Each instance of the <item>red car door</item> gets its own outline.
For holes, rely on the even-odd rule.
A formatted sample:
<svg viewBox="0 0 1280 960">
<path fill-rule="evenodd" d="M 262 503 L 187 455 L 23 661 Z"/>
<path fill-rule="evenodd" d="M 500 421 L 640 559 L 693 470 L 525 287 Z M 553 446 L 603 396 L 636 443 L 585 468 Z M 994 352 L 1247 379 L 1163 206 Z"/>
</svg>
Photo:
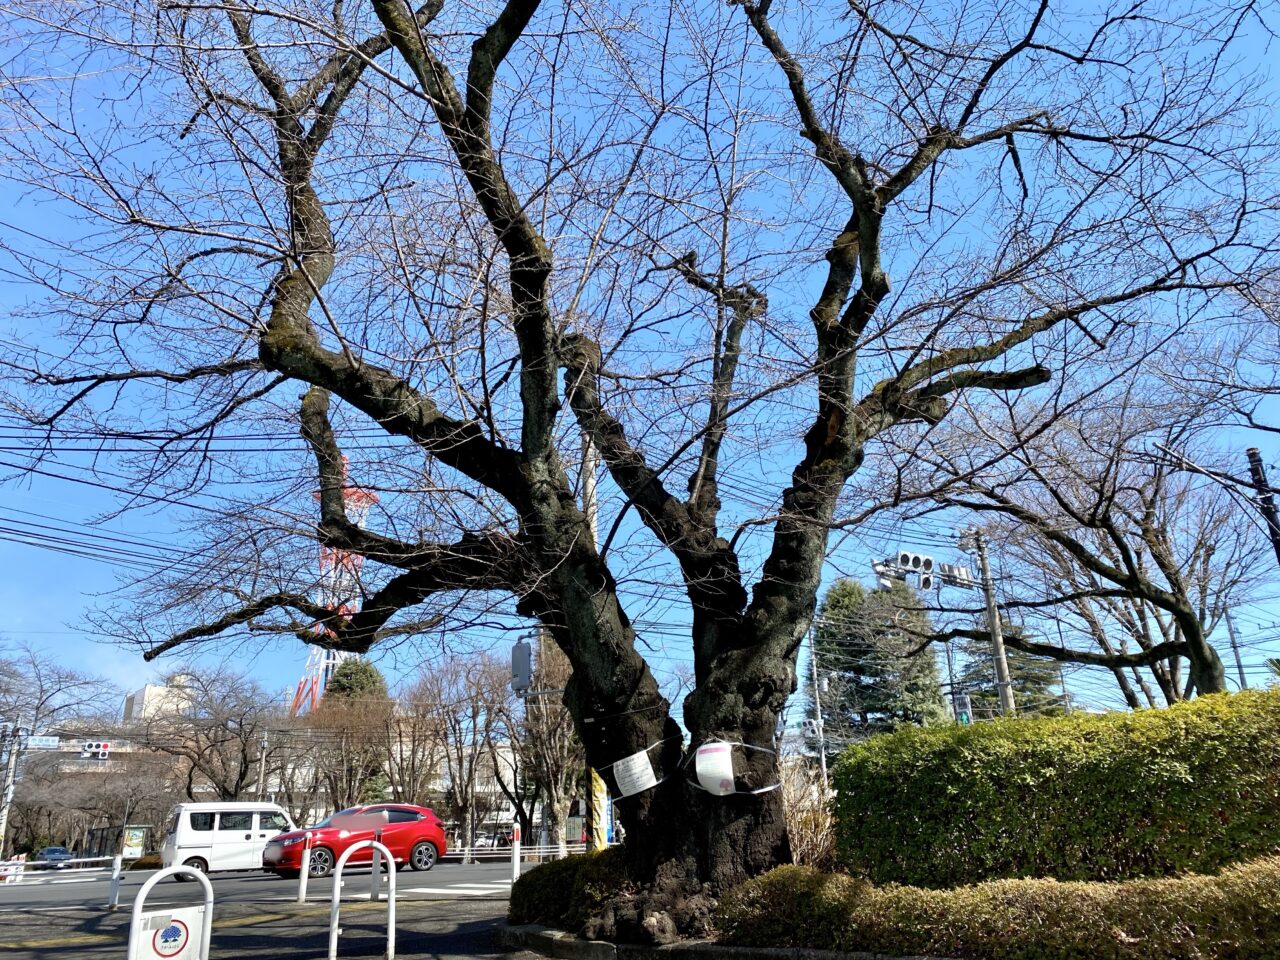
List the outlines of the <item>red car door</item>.
<svg viewBox="0 0 1280 960">
<path fill-rule="evenodd" d="M 362 808 L 356 813 L 344 817 L 340 823 L 335 821 L 334 826 L 340 829 L 339 847 L 335 852 L 335 856 L 340 856 L 342 852 L 359 842 L 374 839 L 377 832 L 385 830 L 386 820 L 385 808 Z M 372 858 L 372 847 L 364 847 L 352 853 L 346 862 L 368 864 Z"/>
<path fill-rule="evenodd" d="M 405 808 L 393 808 L 388 811 L 388 825 L 384 833 L 384 843 L 391 851 L 398 864 L 407 862 L 410 851 L 419 838 L 422 815 L 417 811 Z"/>
</svg>

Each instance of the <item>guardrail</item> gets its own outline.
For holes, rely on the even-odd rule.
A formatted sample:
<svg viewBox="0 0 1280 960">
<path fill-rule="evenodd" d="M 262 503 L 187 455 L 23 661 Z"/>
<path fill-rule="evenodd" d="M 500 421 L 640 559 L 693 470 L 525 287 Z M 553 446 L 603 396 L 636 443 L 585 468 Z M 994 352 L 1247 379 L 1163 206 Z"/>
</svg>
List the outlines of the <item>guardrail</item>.
<svg viewBox="0 0 1280 960">
<path fill-rule="evenodd" d="M 63 882 L 72 882 L 79 879 L 105 879 L 111 877 L 114 857 L 109 856 L 92 858 L 77 858 L 65 861 L 51 862 L 23 860 L 0 861 L 0 884 L 36 885 Z"/>
<path fill-rule="evenodd" d="M 521 843 L 520 854 L 523 862 L 541 862 L 545 860 L 558 859 L 569 854 L 586 852 L 587 845 L 580 842 L 561 845 L 556 844 L 536 845 Z M 511 860 L 512 854 L 512 845 L 495 847 L 451 848 L 442 859 L 452 862 L 459 860 L 466 861 L 498 862 Z"/>
</svg>

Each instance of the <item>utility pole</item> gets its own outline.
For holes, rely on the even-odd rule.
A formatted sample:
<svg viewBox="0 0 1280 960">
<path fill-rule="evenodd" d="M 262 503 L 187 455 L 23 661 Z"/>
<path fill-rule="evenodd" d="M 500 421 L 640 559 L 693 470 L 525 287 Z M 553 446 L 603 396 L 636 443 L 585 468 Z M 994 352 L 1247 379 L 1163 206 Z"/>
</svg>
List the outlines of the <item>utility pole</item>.
<svg viewBox="0 0 1280 960">
<path fill-rule="evenodd" d="M 264 793 L 268 739 L 267 735 L 264 731 L 259 741 L 260 752 L 256 796 L 256 800 L 262 800 Z"/>
<path fill-rule="evenodd" d="M 1242 660 L 1231 613 L 1229 609 L 1225 613 L 1230 644 L 1236 663 L 1238 674 L 1240 689 L 1248 689 L 1248 684 Z"/>
<path fill-rule="evenodd" d="M 978 556 L 986 603 L 986 610 L 994 660 L 1001 713 L 1005 716 L 1015 716 L 1016 709 L 992 578 L 989 565 L 985 540 L 980 530 L 974 529 L 973 540 Z"/>
<path fill-rule="evenodd" d="M 826 746 L 823 717 L 820 696 L 819 674 L 817 665 L 816 624 L 811 624 L 810 628 L 811 654 L 811 672 L 816 729 L 819 748 L 819 760 L 824 793 L 824 798 L 830 794 L 826 756 Z"/>
<path fill-rule="evenodd" d="M 1268 531 L 1278 563 L 1280 563 L 1280 521 L 1272 492 L 1267 480 L 1264 466 L 1258 448 L 1252 447 L 1246 450 L 1252 483 L 1257 493 L 1259 506 L 1268 527 Z"/>
<path fill-rule="evenodd" d="M 8 734 L 7 755 L 3 784 L 3 792 L 0 796 L 0 861 L 4 858 L 7 823 L 15 789 L 17 762 L 21 746 L 22 728 L 22 719 L 19 715 L 17 722 L 11 726 Z"/>
<path fill-rule="evenodd" d="M 948 689 L 951 705 L 953 722 L 960 723 L 960 714 L 958 700 L 958 692 L 955 677 L 953 651 L 949 640 L 944 645 L 946 659 L 948 682 Z"/>
<path fill-rule="evenodd" d="M 602 850 L 608 846 L 605 821 L 607 794 L 604 782 L 596 770 L 588 765 L 586 770 L 588 791 L 587 816 L 589 849 Z M 593 547 L 598 545 L 598 510 L 596 484 L 599 459 L 590 437 L 584 432 L 582 447 L 582 488 L 583 506 Z"/>
</svg>

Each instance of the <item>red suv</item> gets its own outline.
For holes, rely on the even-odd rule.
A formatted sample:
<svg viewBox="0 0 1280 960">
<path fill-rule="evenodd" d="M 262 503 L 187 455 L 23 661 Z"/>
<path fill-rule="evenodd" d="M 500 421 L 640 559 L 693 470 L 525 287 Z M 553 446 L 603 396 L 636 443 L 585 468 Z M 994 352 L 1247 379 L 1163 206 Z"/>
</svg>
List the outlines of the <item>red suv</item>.
<svg viewBox="0 0 1280 960">
<path fill-rule="evenodd" d="M 264 870 L 288 878 L 298 878 L 301 869 L 307 834 L 311 835 L 310 877 L 329 876 L 342 853 L 358 841 L 376 839 L 380 834 L 382 844 L 390 850 L 398 869 L 407 863 L 415 870 L 430 870 L 446 851 L 445 833 L 441 820 L 429 808 L 397 804 L 378 804 L 339 811 L 309 830 L 297 830 L 272 837 L 263 853 Z M 372 860 L 372 847 L 356 850 L 346 862 L 366 864 Z"/>
</svg>

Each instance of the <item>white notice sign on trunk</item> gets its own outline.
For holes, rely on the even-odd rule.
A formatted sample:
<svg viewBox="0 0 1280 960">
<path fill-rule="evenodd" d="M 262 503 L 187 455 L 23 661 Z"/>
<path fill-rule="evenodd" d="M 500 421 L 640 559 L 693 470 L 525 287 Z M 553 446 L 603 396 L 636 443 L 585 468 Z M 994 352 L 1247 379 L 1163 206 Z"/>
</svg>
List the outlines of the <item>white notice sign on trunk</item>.
<svg viewBox="0 0 1280 960">
<path fill-rule="evenodd" d="M 732 750 L 733 744 L 725 742 L 712 742 L 699 746 L 695 760 L 697 778 L 703 789 L 714 795 L 723 796 L 735 793 Z"/>
<path fill-rule="evenodd" d="M 620 796 L 624 797 L 633 795 L 656 786 L 657 782 L 647 750 L 621 759 L 613 764 L 612 769 Z"/>
</svg>

